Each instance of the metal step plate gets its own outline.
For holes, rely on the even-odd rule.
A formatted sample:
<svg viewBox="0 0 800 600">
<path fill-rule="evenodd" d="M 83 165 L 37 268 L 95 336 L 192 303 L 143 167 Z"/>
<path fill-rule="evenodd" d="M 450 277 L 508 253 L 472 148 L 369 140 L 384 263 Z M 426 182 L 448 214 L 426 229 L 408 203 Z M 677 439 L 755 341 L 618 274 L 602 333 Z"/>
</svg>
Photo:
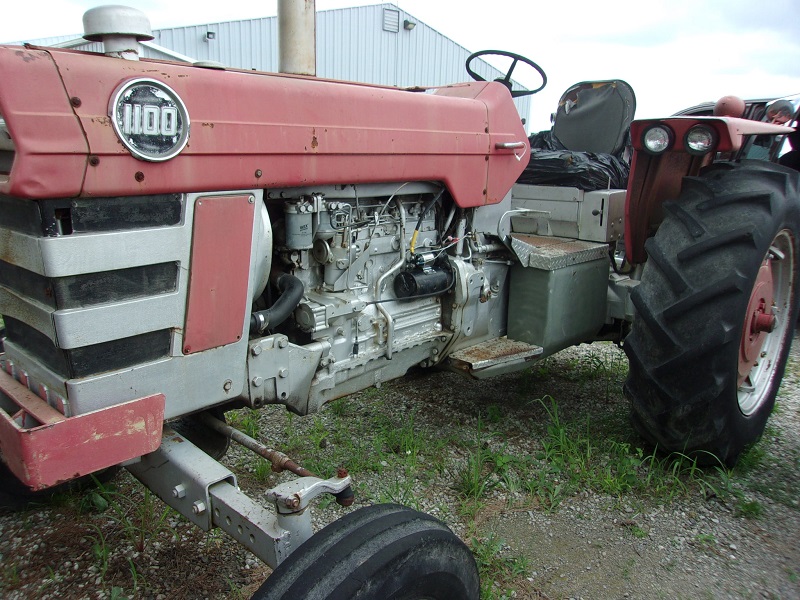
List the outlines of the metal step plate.
<svg viewBox="0 0 800 600">
<path fill-rule="evenodd" d="M 477 378 L 487 377 L 508 370 L 513 370 L 523 363 L 529 362 L 544 352 L 542 347 L 502 337 L 477 344 L 455 352 L 449 356 L 450 365 L 457 370 L 463 371 Z"/>
</svg>

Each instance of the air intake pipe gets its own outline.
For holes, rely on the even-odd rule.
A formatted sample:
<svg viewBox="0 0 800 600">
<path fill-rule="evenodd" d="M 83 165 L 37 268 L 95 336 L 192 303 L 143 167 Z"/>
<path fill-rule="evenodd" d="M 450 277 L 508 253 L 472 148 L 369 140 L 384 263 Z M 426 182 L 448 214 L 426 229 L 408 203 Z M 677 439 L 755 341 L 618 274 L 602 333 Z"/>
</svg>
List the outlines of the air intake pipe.
<svg viewBox="0 0 800 600">
<path fill-rule="evenodd" d="M 83 14 L 84 38 L 89 41 L 104 43 L 104 52 L 108 56 L 130 60 L 138 60 L 140 52 L 140 42 L 154 40 L 149 20 L 143 12 L 129 7 L 112 5 L 93 8 Z"/>
</svg>

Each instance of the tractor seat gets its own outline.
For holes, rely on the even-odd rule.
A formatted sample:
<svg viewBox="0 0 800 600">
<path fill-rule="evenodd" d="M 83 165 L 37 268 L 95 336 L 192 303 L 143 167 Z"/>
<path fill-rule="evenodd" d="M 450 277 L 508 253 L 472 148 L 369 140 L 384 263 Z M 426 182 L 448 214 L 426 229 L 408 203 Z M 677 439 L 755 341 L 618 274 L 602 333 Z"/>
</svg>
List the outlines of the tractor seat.
<svg viewBox="0 0 800 600">
<path fill-rule="evenodd" d="M 565 91 L 561 98 L 554 118 L 553 133 L 568 150 L 579 152 L 605 153 L 619 156 L 624 149 L 630 125 L 634 116 L 636 105 L 635 95 L 630 85 L 622 80 L 601 81 L 577 83 Z"/>
<path fill-rule="evenodd" d="M 626 187 L 629 170 L 629 165 L 625 155 L 629 137 L 629 127 L 635 112 L 635 95 L 630 85 L 621 80 L 602 81 L 577 83 L 569 88 L 560 99 L 551 130 L 538 133 L 530 137 L 531 153 L 529 164 L 517 182 L 538 185 L 552 185 L 574 187 L 587 191 L 610 188 L 621 189 Z"/>
</svg>

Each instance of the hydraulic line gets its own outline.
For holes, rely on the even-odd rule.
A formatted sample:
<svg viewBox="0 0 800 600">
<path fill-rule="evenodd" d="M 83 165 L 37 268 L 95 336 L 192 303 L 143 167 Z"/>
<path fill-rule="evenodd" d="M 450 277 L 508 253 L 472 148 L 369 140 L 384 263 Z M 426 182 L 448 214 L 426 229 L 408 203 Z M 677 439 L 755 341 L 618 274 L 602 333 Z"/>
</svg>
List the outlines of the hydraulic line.
<svg viewBox="0 0 800 600">
<path fill-rule="evenodd" d="M 400 217 L 399 253 L 400 259 L 377 280 L 375 286 L 375 299 L 377 307 L 386 320 L 387 333 L 386 348 L 386 356 L 389 361 L 392 357 L 392 347 L 394 335 L 394 322 L 392 317 L 381 303 L 382 290 L 383 284 L 387 278 L 393 275 L 405 265 L 406 259 L 405 236 L 405 227 L 406 215 L 401 198 L 396 198 L 396 203 L 399 211 Z"/>
</svg>

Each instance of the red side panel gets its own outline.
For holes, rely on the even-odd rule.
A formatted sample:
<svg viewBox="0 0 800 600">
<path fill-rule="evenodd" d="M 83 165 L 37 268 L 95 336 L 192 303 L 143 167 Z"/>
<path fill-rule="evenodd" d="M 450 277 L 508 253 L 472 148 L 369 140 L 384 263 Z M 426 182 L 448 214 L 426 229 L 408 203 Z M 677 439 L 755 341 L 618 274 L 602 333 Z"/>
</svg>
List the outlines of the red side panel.
<svg viewBox="0 0 800 600">
<path fill-rule="evenodd" d="M 248 302 L 248 288 L 253 221 L 255 212 L 252 195 L 199 197 L 195 204 L 191 265 L 183 350 L 186 355 L 235 342 L 241 339 Z"/>
<path fill-rule="evenodd" d="M 59 95 L 61 106 L 73 99 L 74 109 L 87 140 L 69 145 L 68 152 L 88 152 L 94 158 L 85 170 L 84 196 L 114 196 L 177 192 L 419 180 L 444 181 L 457 202 L 466 207 L 500 201 L 522 171 L 527 160 L 519 161 L 514 151 L 496 149 L 496 142 L 523 143 L 527 152 L 527 138 L 507 88 L 496 82 L 477 82 L 449 87 L 432 94 L 341 82 L 250 72 L 223 71 L 150 61 L 135 62 L 76 52 L 49 50 L 64 83 L 57 86 L 52 82 L 35 92 L 17 84 L 0 90 L 1 108 L 15 142 L 28 134 L 17 130 L 16 123 L 27 111 L 38 114 L 42 96 Z M 155 78 L 171 87 L 183 100 L 189 112 L 191 131 L 188 145 L 178 157 L 159 164 L 135 160 L 116 138 L 109 117 L 109 101 L 120 83 L 139 77 Z M 37 149 L 26 144 L 23 152 L 18 151 L 9 184 L 0 190 L 13 195 L 32 197 L 39 195 L 62 196 L 75 192 L 61 183 L 66 168 L 52 160 L 46 173 L 28 159 Z M 25 81 L 25 69 L 9 69 L 16 48 L 0 47 L 0 73 L 3 81 Z M 31 177 L 43 178 L 44 186 L 33 187 L 28 184 Z"/>
<path fill-rule="evenodd" d="M 165 403 L 164 395 L 154 395 L 74 417 L 67 418 L 56 411 L 4 371 L 0 371 L 0 390 L 20 408 L 14 415 L 0 410 L 0 455 L 11 471 L 25 484 L 34 490 L 44 489 L 65 481 L 89 474 L 154 451 L 160 446 Z"/>
</svg>

